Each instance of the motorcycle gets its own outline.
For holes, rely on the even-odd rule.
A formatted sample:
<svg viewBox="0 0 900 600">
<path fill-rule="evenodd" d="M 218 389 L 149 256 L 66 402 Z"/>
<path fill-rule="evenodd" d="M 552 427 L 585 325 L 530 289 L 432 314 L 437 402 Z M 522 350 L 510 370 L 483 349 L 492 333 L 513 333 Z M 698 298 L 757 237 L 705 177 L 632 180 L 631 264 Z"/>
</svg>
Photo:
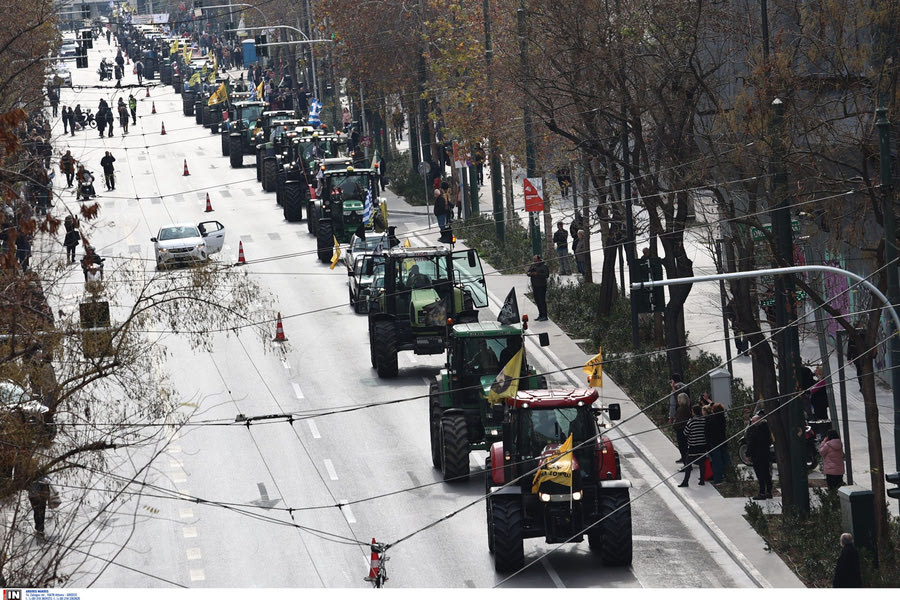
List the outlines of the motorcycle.
<svg viewBox="0 0 900 600">
<path fill-rule="evenodd" d="M 100 81 L 111 80 L 113 76 L 113 69 L 111 64 L 105 63 L 101 63 L 97 70 L 97 74 L 99 75 Z"/>
<path fill-rule="evenodd" d="M 813 471 L 818 467 L 820 459 L 818 449 L 825 434 L 831 427 L 831 421 L 810 421 L 804 428 L 804 443 L 807 471 Z M 752 460 L 748 453 L 747 448 L 746 436 L 742 436 L 739 441 L 739 447 L 738 452 L 740 461 L 747 466 L 752 466 Z M 772 464 L 776 464 L 776 455 L 774 443 L 769 446 L 770 460 Z"/>
<path fill-rule="evenodd" d="M 76 120 L 76 125 L 77 129 L 82 130 L 89 126 L 90 128 L 94 129 L 97 127 L 97 123 L 96 118 L 88 108 L 82 114 L 81 120 Z"/>
<path fill-rule="evenodd" d="M 76 191 L 76 201 L 84 201 L 96 196 L 95 188 L 93 184 L 94 180 L 93 174 L 89 171 L 85 171 L 86 177 L 85 179 L 79 181 Z"/>
</svg>

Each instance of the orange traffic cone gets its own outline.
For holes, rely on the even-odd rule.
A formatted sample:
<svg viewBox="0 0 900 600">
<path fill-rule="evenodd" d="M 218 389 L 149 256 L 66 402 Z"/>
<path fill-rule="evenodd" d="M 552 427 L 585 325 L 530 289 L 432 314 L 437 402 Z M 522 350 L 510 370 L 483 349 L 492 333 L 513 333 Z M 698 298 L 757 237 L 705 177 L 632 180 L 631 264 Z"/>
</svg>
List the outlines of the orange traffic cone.
<svg viewBox="0 0 900 600">
<path fill-rule="evenodd" d="M 205 212 L 213 212 L 213 209 L 211 205 L 209 194 L 207 192 L 206 197 L 206 207 Z"/>
<path fill-rule="evenodd" d="M 380 567 L 379 563 L 380 559 L 379 554 L 377 550 L 375 538 L 372 537 L 370 561 L 370 568 L 368 576 L 365 579 L 365 581 L 374 581 L 378 579 Z"/>
<path fill-rule="evenodd" d="M 184 165 L 183 176 L 188 176 L 190 175 L 186 159 L 184 161 Z"/>
<path fill-rule="evenodd" d="M 288 341 L 284 333 L 280 311 L 277 315 L 276 328 L 276 333 L 275 337 L 273 341 L 278 342 Z"/>
<path fill-rule="evenodd" d="M 146 89 L 146 96 L 144 97 L 150 97 L 149 88 L 148 86 Z"/>
<path fill-rule="evenodd" d="M 155 106 L 155 102 L 156 101 L 152 102 L 152 109 L 151 114 L 156 114 L 157 110 L 156 112 Z"/>
<path fill-rule="evenodd" d="M 242 244 L 242 241 L 239 241 L 239 252 L 237 264 L 241 265 L 246 263 L 245 258 L 244 252 Z"/>
<path fill-rule="evenodd" d="M 162 124 L 161 131 L 161 135 L 166 135 L 166 129 L 165 131 L 164 121 Z"/>
</svg>

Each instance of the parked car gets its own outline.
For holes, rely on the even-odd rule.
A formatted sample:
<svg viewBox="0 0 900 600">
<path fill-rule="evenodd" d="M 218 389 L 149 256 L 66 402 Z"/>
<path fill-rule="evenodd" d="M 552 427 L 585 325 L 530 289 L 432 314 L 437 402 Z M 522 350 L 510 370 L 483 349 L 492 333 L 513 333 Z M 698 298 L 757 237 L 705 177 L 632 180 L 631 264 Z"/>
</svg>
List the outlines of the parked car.
<svg viewBox="0 0 900 600">
<path fill-rule="evenodd" d="M 40 402 L 21 386 L 10 380 L 0 380 L 0 435 L 15 435 L 15 431 L 21 431 L 24 427 L 34 435 L 39 437 L 39 441 L 48 443 L 56 435 L 57 427 L 50 412 L 49 408 Z"/>
<path fill-rule="evenodd" d="M 69 69 L 63 62 L 59 62 L 50 68 L 47 77 L 47 85 L 57 87 L 65 86 L 66 87 L 73 87 L 71 71 Z"/>
<path fill-rule="evenodd" d="M 157 270 L 162 270 L 171 266 L 177 266 L 194 264 L 206 262 L 211 254 L 221 251 L 224 243 L 225 233 L 225 226 L 216 221 L 208 221 L 197 224 L 189 223 L 168 224 L 161 227 L 157 235 L 150 240 L 154 243 Z"/>
<path fill-rule="evenodd" d="M 70 58 L 75 58 L 77 54 L 78 45 L 73 41 L 68 41 L 64 41 L 59 50 L 58 56 L 63 59 Z"/>
</svg>

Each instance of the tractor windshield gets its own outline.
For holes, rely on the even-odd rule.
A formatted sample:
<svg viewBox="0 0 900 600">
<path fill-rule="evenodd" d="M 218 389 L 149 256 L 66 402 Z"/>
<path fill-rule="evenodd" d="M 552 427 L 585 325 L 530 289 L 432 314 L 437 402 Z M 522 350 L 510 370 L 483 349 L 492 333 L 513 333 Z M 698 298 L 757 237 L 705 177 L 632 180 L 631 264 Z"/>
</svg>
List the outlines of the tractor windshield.
<svg viewBox="0 0 900 600">
<path fill-rule="evenodd" d="M 521 338 L 517 336 L 510 336 L 506 337 L 477 337 L 465 338 L 462 342 L 462 358 L 464 362 L 464 371 L 468 373 L 477 373 L 481 375 L 495 375 L 499 373 L 512 357 L 521 347 Z M 523 361 L 523 370 L 525 365 Z"/>
<path fill-rule="evenodd" d="M 339 157 L 338 150 L 338 145 L 336 141 L 332 140 L 321 140 L 317 143 L 312 140 L 306 140 L 299 143 L 304 162 L 308 163 L 314 159 L 335 158 Z"/>
<path fill-rule="evenodd" d="M 263 108 L 262 106 L 248 106 L 241 109 L 241 113 L 242 119 L 249 122 L 253 122 L 258 120 L 262 112 Z"/>
<path fill-rule="evenodd" d="M 439 256 L 426 256 L 422 257 L 411 257 L 403 259 L 396 271 L 398 278 L 397 289 L 409 289 L 430 287 L 439 282 L 443 282 L 448 280 L 445 257 Z"/>
<path fill-rule="evenodd" d="M 552 444 L 560 444 L 566 441 L 569 435 L 573 435 L 573 445 L 577 445 L 593 437 L 596 433 L 593 424 L 593 418 L 587 407 L 569 407 L 565 408 L 525 410 L 520 421 L 520 447 L 522 452 L 533 457 L 539 456 L 546 446 Z"/>
<path fill-rule="evenodd" d="M 331 176 L 331 182 L 332 190 L 342 189 L 342 200 L 356 200 L 365 201 L 366 193 L 369 188 L 369 176 L 364 174 L 353 174 L 339 173 Z"/>
<path fill-rule="evenodd" d="M 484 278 L 482 266 L 477 252 L 470 250 L 453 252 L 453 265 L 455 280 L 471 294 L 474 306 L 481 308 L 488 306 L 486 284 Z"/>
</svg>

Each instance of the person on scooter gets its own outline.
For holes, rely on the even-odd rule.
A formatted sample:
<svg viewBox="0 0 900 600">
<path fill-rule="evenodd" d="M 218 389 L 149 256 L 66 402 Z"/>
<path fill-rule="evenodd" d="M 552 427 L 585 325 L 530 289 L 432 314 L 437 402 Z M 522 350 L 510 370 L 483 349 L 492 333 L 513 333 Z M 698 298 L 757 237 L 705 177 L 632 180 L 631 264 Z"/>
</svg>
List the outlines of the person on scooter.
<svg viewBox="0 0 900 600">
<path fill-rule="evenodd" d="M 77 199 L 81 200 L 85 200 L 96 195 L 93 183 L 94 178 L 92 174 L 85 169 L 83 165 L 79 165 L 77 175 L 76 174 L 79 185 L 77 192 Z"/>
<path fill-rule="evenodd" d="M 110 151 L 106 151 L 104 156 L 100 162 L 103 169 L 107 191 L 113 190 L 115 189 L 114 168 L 113 164 L 116 160 L 113 156 Z"/>
<path fill-rule="evenodd" d="M 86 283 L 89 279 L 89 275 L 98 275 L 101 281 L 103 277 L 103 265 L 106 260 L 98 256 L 93 247 L 85 243 L 84 248 L 85 254 L 81 261 L 82 269 Z"/>
</svg>

